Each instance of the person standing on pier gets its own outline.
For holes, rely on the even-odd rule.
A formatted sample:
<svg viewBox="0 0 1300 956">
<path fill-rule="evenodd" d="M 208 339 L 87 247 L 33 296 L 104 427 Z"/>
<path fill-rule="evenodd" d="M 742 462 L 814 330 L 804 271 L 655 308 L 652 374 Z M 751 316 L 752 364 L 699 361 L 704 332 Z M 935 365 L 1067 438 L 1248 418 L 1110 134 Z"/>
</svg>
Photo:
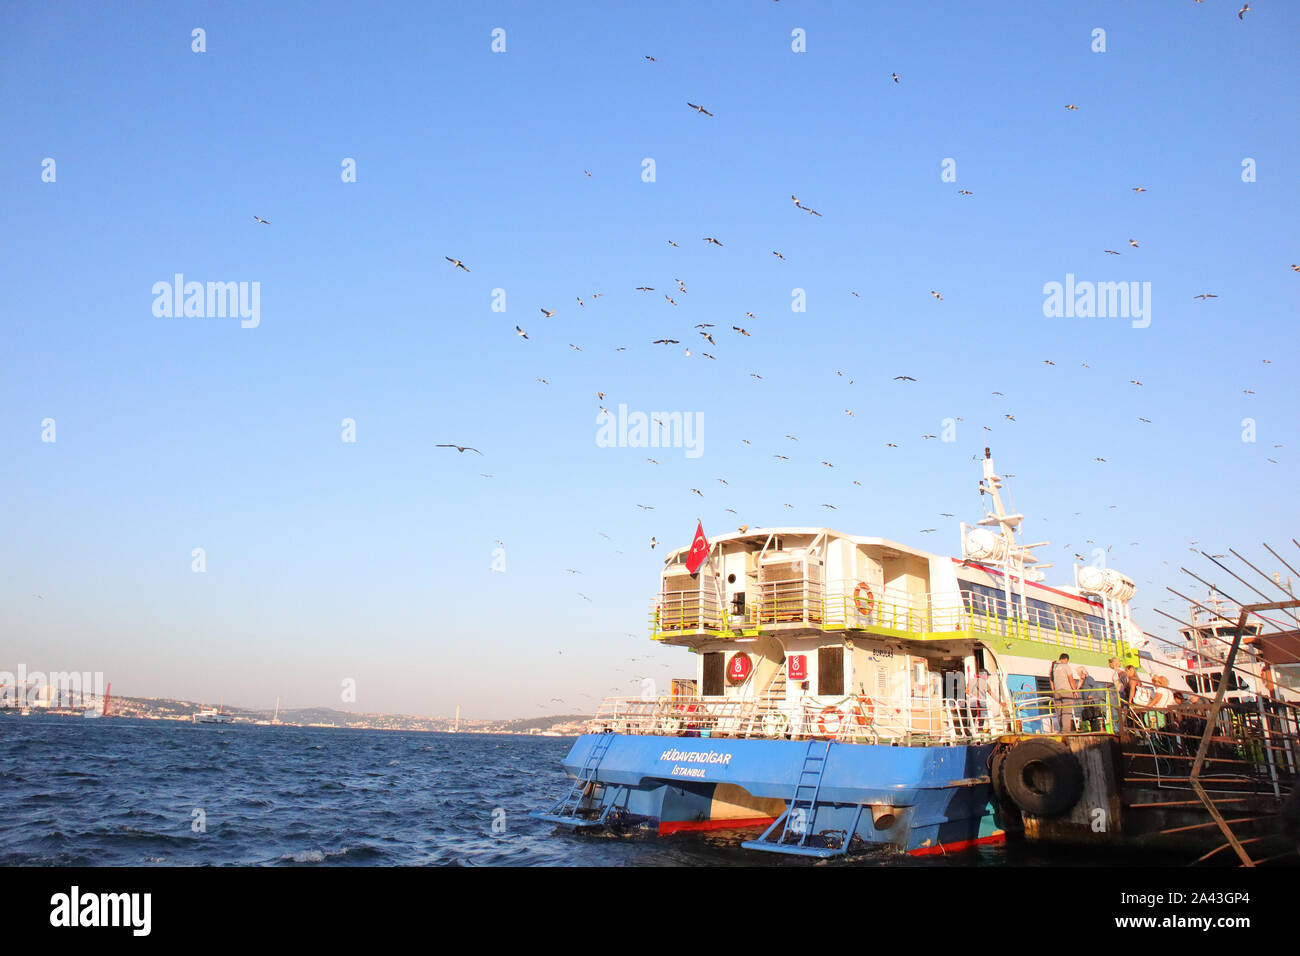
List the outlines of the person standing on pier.
<svg viewBox="0 0 1300 956">
<path fill-rule="evenodd" d="M 1112 677 L 1113 693 L 1107 695 L 1109 700 L 1110 724 L 1113 732 L 1118 732 L 1120 723 L 1121 707 L 1129 698 L 1129 681 L 1127 673 L 1118 658 L 1111 657 L 1108 662 L 1108 666 L 1112 669 Z"/>
<path fill-rule="evenodd" d="M 1058 733 L 1069 733 L 1073 730 L 1075 722 L 1074 709 L 1077 705 L 1078 697 L 1076 693 L 1077 681 L 1068 654 L 1062 653 L 1051 669 L 1051 684 L 1058 711 Z"/>
</svg>

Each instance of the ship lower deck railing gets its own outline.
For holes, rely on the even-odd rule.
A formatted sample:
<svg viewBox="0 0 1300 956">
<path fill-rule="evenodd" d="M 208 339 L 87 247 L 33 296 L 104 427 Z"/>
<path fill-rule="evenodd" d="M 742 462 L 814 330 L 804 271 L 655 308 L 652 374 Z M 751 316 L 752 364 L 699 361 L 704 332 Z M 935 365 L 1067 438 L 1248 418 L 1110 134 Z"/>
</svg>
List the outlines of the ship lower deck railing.
<svg viewBox="0 0 1300 956">
<path fill-rule="evenodd" d="M 742 699 L 722 697 L 607 698 L 587 727 L 588 732 L 663 736 L 802 740 L 817 739 L 851 743 L 876 743 L 920 746 L 970 743 L 993 739 L 1012 731 L 1010 714 L 995 701 L 961 698 L 850 695 L 843 697 L 808 697 L 798 701 L 760 697 Z"/>
<path fill-rule="evenodd" d="M 891 589 L 880 596 L 846 582 L 794 588 L 762 588 L 753 604 L 726 606 L 714 599 L 694 596 L 685 599 L 676 591 L 660 595 L 650 613 L 652 637 L 661 640 L 694 635 L 724 639 L 752 635 L 762 630 L 806 629 L 824 632 L 847 631 L 879 631 L 923 638 L 963 632 L 1021 639 L 1071 650 L 1084 650 L 1124 658 L 1127 649 L 1115 630 L 1079 621 L 1076 617 L 1029 607 L 1023 615 L 1014 603 L 1008 608 L 1003 603 L 968 591 L 911 597 Z"/>
</svg>

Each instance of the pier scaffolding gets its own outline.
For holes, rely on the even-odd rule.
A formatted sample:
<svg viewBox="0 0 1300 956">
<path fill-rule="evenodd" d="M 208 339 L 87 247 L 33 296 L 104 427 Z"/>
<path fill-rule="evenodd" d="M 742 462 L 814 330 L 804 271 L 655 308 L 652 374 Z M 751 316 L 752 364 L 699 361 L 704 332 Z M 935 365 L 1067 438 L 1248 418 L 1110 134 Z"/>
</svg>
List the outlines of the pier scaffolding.
<svg viewBox="0 0 1300 956">
<path fill-rule="evenodd" d="M 1170 648 L 1156 669 L 1151 652 L 1138 652 L 1148 670 L 1166 672 L 1122 695 L 1114 689 L 1080 695 L 1072 700 L 1036 698 L 1015 701 L 1016 733 L 1003 738 L 990 763 L 1007 830 L 1034 842 L 1140 846 L 1158 850 L 1203 850 L 1193 863 L 1222 862 L 1233 855 L 1245 867 L 1295 857 L 1300 848 L 1300 680 L 1300 601 L 1278 575 L 1269 576 L 1231 548 L 1229 552 L 1273 589 L 1268 594 L 1209 554 L 1201 554 L 1234 581 L 1241 600 L 1184 567 L 1181 571 L 1209 589 L 1208 605 L 1169 587 L 1168 591 L 1191 606 L 1191 622 L 1160 611 L 1181 626 L 1183 642 L 1147 635 Z M 1037 773 L 1052 775 L 1051 747 L 1074 756 L 1063 763 L 1072 775 L 1081 768 L 1080 798 L 1068 813 L 1029 813 Z M 1046 722 L 1061 711 L 1074 709 L 1074 733 L 1044 733 Z M 1030 737 L 1041 739 L 1039 761 L 1009 758 Z M 1263 546 L 1293 574 L 1294 570 L 1271 546 Z M 1008 800 L 1008 783 L 1019 793 Z M 1249 601 L 1246 589 L 1262 600 Z"/>
</svg>

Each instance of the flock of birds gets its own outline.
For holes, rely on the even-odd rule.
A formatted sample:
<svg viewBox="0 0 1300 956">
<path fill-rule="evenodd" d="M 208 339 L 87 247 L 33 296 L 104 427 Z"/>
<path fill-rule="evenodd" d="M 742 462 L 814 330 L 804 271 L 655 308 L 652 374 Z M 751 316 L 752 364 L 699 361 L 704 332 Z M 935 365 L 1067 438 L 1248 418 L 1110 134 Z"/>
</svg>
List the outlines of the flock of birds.
<svg viewBox="0 0 1300 956">
<path fill-rule="evenodd" d="M 762 325 L 754 311 L 737 309 L 735 320 L 719 326 L 711 322 L 696 322 L 687 333 L 669 333 L 648 340 L 649 346 L 667 348 L 681 346 L 686 358 L 694 355 L 693 346 L 703 358 L 716 362 L 724 346 L 719 343 L 725 333 L 735 341 L 751 338 Z M 638 296 L 661 294 L 670 309 L 677 308 L 689 291 L 684 279 L 674 278 L 672 287 L 644 283 L 629 290 Z M 522 342 L 535 342 L 535 335 L 554 336 L 560 309 L 550 304 L 538 304 L 538 311 L 545 325 L 540 331 L 514 324 L 514 335 Z M 812 218 L 823 219 L 823 213 L 792 194 L 790 200 L 794 209 Z M 470 452 L 483 457 L 484 452 L 472 445 L 448 442 L 435 447 L 456 451 L 460 455 Z M 604 296 L 604 292 L 590 292 L 585 295 L 575 295 L 576 308 L 586 310 L 589 302 L 593 305 Z M 461 259 L 446 254 L 445 259 L 453 271 L 471 274 L 471 268 Z M 687 101 L 685 106 L 703 118 L 713 118 L 716 114 L 703 104 Z M 723 239 L 715 235 L 699 236 L 697 240 L 714 249 L 726 249 Z M 893 382 L 904 388 L 917 384 L 919 379 L 909 374 L 899 374 L 892 377 Z M 602 389 L 594 391 L 597 409 L 608 414 L 604 404 L 607 392 Z M 771 453 L 772 460 L 790 462 L 791 456 L 783 453 L 794 446 L 787 446 Z M 1203 303 L 1220 298 L 1216 292 L 1202 292 L 1190 297 Z M 1071 544 L 1067 542 L 1063 548 L 1077 560 L 1086 562 L 1090 557 L 1080 552 L 1070 552 Z M 827 469 L 836 469 L 835 463 L 815 454 L 814 459 Z M 723 475 L 715 478 L 721 488 L 732 489 L 732 482 Z M 885 442 L 886 449 L 898 449 L 903 445 L 901 438 Z M 1141 249 L 1141 241 L 1137 238 L 1128 238 L 1129 251 Z M 789 261 L 781 249 L 773 249 L 770 254 L 781 262 Z M 1013 411 L 1003 412 L 1003 421 L 1013 425 L 1017 420 Z M 704 499 L 706 493 L 699 488 L 691 487 L 684 492 Z M 636 508 L 646 512 L 656 510 L 656 505 L 635 502 Z M 937 303 L 945 301 L 943 294 L 936 288 L 928 291 Z M 1128 187 L 1136 196 L 1149 192 L 1146 185 Z M 961 187 L 956 193 L 962 197 L 973 197 L 975 192 Z M 1245 3 L 1237 13 L 1238 18 L 1243 20 L 1251 5 Z M 1121 250 L 1106 248 L 1101 251 L 1107 256 L 1121 256 Z M 1139 425 L 1150 425 L 1154 422 L 1145 416 L 1135 416 Z M 838 510 L 838 505 L 823 501 L 819 507 L 832 511 Z M 1144 387 L 1141 380 L 1132 377 L 1127 383 L 1134 388 Z M 894 85 L 902 84 L 902 77 L 896 72 L 889 75 Z M 938 436 L 929 433 L 918 436 L 920 441 L 937 440 Z M 1093 455 L 1093 462 L 1106 465 L 1108 459 L 1102 455 Z M 656 548 L 660 540 L 655 536 L 650 536 L 648 543 L 650 549 Z M 676 238 L 665 239 L 669 246 L 680 249 L 681 245 Z M 1077 112 L 1081 108 L 1074 102 L 1065 105 L 1066 111 Z M 575 352 L 583 352 L 583 345 L 571 342 L 568 347 Z M 762 373 L 751 371 L 748 376 L 757 381 L 764 381 Z M 936 527 L 920 528 L 918 534 L 936 533 Z M 982 427 L 986 443 L 992 427 L 985 423 Z M 793 443 L 799 442 L 798 436 L 788 433 L 784 438 Z M 849 418 L 856 416 L 852 408 L 845 408 L 842 413 Z M 1050 367 L 1058 365 L 1053 358 L 1046 358 L 1043 364 Z M 579 568 L 565 568 L 573 576 L 583 574 Z M 642 674 L 629 679 L 634 682 L 651 679 Z M 861 488 L 864 483 L 858 478 L 851 478 L 852 485 Z M 645 458 L 647 465 L 656 466 L 660 463 L 653 458 Z M 653 427 L 666 428 L 665 423 L 655 418 Z M 271 225 L 268 220 L 255 216 L 257 224 Z M 543 377 L 536 380 L 541 386 L 549 385 L 549 379 Z M 613 351 L 628 351 L 629 345 L 617 345 Z M 647 55 L 643 58 L 650 63 L 658 63 L 656 57 Z M 747 446 L 754 445 L 748 438 L 740 438 L 740 443 Z M 861 299 L 860 292 L 849 289 L 846 293 Z M 784 509 L 795 509 L 794 503 L 782 502 Z M 563 698 L 552 698 L 551 703 L 567 704 Z M 1291 270 L 1300 274 L 1300 264 L 1291 264 Z M 836 378 L 845 378 L 844 370 L 835 370 Z M 592 598 L 578 591 L 579 598 L 589 602 Z M 723 510 L 733 515 L 739 515 L 735 509 L 728 507 Z M 584 177 L 593 178 L 591 170 L 583 170 Z M 1253 389 L 1242 389 L 1244 395 L 1254 395 Z M 743 534 L 749 526 L 742 523 L 738 528 Z M 608 540 L 611 536 L 601 530 L 598 535 Z M 940 513 L 941 518 L 954 518 L 951 513 Z M 847 384 L 856 385 L 856 378 L 850 377 Z M 1004 397 L 1003 393 L 994 391 L 992 397 Z M 1090 369 L 1090 364 L 1085 360 L 1080 367 Z M 1096 541 L 1089 539 L 1086 544 L 1095 546 Z M 1081 512 L 1074 512 L 1074 518 L 1080 517 Z M 1263 364 L 1271 364 L 1270 359 L 1264 359 Z M 1113 510 L 1119 506 L 1113 504 L 1108 507 Z M 1137 546 L 1139 542 L 1130 542 L 1130 546 Z M 1268 457 L 1268 462 L 1277 463 L 1274 459 Z M 549 705 L 537 705 L 549 709 Z M 1108 553 L 1113 545 L 1105 549 Z"/>
</svg>

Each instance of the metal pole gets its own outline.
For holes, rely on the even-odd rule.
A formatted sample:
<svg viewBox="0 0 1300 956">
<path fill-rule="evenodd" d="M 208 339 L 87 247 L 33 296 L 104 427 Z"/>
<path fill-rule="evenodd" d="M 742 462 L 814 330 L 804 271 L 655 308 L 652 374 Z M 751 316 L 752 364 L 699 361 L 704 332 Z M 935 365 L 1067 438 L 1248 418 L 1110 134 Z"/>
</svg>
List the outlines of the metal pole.
<svg viewBox="0 0 1300 956">
<path fill-rule="evenodd" d="M 1189 777 L 1191 786 L 1245 867 L 1253 867 L 1254 863 L 1207 794 L 1199 779 L 1211 738 L 1214 734 L 1243 631 L 1247 611 L 1243 609 L 1240 613 L 1237 627 L 1215 698 L 1213 702 Z"/>
</svg>

